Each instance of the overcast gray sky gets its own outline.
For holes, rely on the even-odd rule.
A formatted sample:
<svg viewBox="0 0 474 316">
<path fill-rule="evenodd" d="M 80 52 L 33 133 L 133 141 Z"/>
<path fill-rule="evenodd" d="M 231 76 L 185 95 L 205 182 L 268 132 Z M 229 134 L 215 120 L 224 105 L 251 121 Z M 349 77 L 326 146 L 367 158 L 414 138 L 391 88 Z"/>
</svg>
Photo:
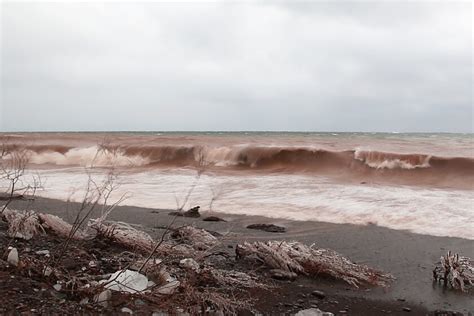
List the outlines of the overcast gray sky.
<svg viewBox="0 0 474 316">
<path fill-rule="evenodd" d="M 424 131 L 473 132 L 472 6 L 470 2 L 300 2 L 140 3 L 19 3 L 2 1 L 1 5 L 1 88 L 0 129 L 4 131 L 87 130 L 253 130 L 326 131 Z"/>
</svg>

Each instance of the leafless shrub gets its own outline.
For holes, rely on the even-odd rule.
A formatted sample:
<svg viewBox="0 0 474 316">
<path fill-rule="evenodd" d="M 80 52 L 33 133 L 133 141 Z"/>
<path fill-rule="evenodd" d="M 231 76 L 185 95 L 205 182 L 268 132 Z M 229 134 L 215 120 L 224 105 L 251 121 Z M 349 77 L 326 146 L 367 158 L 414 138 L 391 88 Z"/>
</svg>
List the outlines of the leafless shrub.
<svg viewBox="0 0 474 316">
<path fill-rule="evenodd" d="M 10 145 L 6 143 L 2 143 L 0 147 L 0 178 L 1 184 L 5 190 L 3 195 L 0 196 L 0 200 L 5 201 L 0 211 L 1 215 L 15 199 L 33 199 L 38 189 L 42 188 L 42 184 L 41 177 L 37 174 L 32 174 L 26 175 L 26 171 L 29 160 L 29 154 L 25 147 Z"/>
</svg>

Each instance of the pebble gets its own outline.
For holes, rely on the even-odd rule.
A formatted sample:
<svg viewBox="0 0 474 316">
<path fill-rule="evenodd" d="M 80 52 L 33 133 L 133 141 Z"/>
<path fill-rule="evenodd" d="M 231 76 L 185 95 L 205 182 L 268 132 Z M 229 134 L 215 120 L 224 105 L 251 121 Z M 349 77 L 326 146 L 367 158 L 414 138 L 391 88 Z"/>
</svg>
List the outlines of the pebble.
<svg viewBox="0 0 474 316">
<path fill-rule="evenodd" d="M 292 281 L 296 279 L 297 278 L 297 274 L 293 272 L 286 271 L 278 269 L 273 269 L 271 270 L 270 271 L 270 276 L 275 279 L 280 280 L 287 280 Z"/>
<path fill-rule="evenodd" d="M 137 306 L 141 306 L 145 305 L 145 302 L 139 299 L 136 299 L 134 302 L 135 305 Z"/>
<path fill-rule="evenodd" d="M 19 260 L 18 252 L 16 248 L 12 248 L 9 253 L 8 255 L 7 262 L 12 265 L 17 266 L 18 266 Z"/>
<path fill-rule="evenodd" d="M 404 306 L 403 311 L 407 312 L 411 312 L 411 309 L 407 307 L 405 307 Z"/>
<path fill-rule="evenodd" d="M 121 310 L 122 314 L 123 313 L 133 314 L 133 311 L 130 309 L 126 307 L 123 307 Z"/>
<path fill-rule="evenodd" d="M 322 291 L 316 290 L 311 293 L 311 294 L 316 297 L 320 299 L 324 299 L 326 296 L 326 294 Z"/>
<path fill-rule="evenodd" d="M 103 306 L 103 307 L 107 307 L 108 305 L 108 300 L 109 302 L 112 297 L 112 291 L 107 289 L 99 294 L 96 299 L 96 302 Z"/>
</svg>

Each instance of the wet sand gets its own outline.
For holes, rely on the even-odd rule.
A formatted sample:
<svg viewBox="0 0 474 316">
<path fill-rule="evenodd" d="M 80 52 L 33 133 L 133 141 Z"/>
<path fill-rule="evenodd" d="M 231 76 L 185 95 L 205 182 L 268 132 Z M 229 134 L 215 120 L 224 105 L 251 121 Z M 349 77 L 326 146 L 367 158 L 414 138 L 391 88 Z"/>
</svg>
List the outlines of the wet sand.
<svg viewBox="0 0 474 316">
<path fill-rule="evenodd" d="M 211 214 L 201 212 L 202 216 L 215 215 L 227 220 L 227 222 L 206 222 L 199 218 L 177 218 L 175 225 L 192 224 L 202 228 L 218 232 L 225 235 L 225 242 L 233 243 L 245 241 L 276 239 L 295 240 L 310 244 L 314 243 L 318 246 L 335 250 L 356 262 L 392 273 L 397 279 L 389 289 L 373 289 L 367 290 L 347 289 L 347 286 L 328 286 L 324 281 L 319 285 L 330 295 L 359 298 L 364 298 L 389 304 L 408 304 L 432 311 L 437 310 L 449 310 L 465 313 L 474 312 L 474 293 L 461 293 L 443 289 L 443 287 L 432 283 L 432 270 L 439 257 L 449 250 L 474 258 L 474 241 L 465 239 L 429 236 L 394 230 L 373 225 L 364 226 L 345 224 L 335 224 L 320 222 L 304 222 L 273 219 L 262 217 L 221 214 L 215 212 Z M 141 226 L 153 235 L 158 236 L 162 231 L 161 227 L 165 226 L 174 218 L 168 214 L 170 210 L 149 209 L 130 206 L 120 206 L 110 215 L 109 219 L 127 222 Z M 26 208 L 57 215 L 71 222 L 78 204 L 43 198 L 38 198 L 32 203 L 16 200 L 10 207 L 20 209 Z M 287 233 L 271 233 L 247 229 L 246 226 L 255 223 L 271 223 L 287 227 Z"/>
</svg>

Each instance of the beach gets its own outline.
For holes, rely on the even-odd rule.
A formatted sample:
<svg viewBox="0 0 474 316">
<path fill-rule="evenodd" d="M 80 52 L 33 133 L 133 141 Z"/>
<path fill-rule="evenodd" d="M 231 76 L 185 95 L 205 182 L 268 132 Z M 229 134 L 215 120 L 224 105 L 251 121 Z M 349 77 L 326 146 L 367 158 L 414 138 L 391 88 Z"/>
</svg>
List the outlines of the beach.
<svg viewBox="0 0 474 316">
<path fill-rule="evenodd" d="M 474 311 L 473 292 L 453 291 L 433 282 L 433 269 L 443 255 L 450 251 L 470 258 L 474 257 L 473 174 L 472 136 L 465 134 L 318 133 L 222 132 L 197 133 L 148 132 L 125 133 L 19 133 L 2 135 L 6 164 L 20 157 L 24 163 L 23 183 L 38 183 L 33 201 L 14 200 L 7 208 L 14 210 L 26 209 L 58 216 L 71 224 L 81 202 L 106 188 L 108 203 L 120 202 L 106 218 L 111 221 L 123 222 L 147 233 L 157 241 L 173 219 L 173 228 L 190 225 L 218 234 L 221 251 L 231 258 L 236 257 L 236 246 L 245 242 L 268 241 L 293 241 L 335 251 L 355 262 L 393 275 L 396 279 L 387 287 L 369 287 L 365 285 L 358 289 L 334 279 L 299 277 L 293 282 L 280 282 L 274 291 L 253 293 L 250 288 L 246 294 L 256 298 L 255 308 L 266 313 L 293 313 L 313 306 L 338 314 L 362 315 L 399 314 L 410 312 L 417 315 L 433 314 L 437 311 L 455 311 L 465 315 Z M 201 218 L 172 217 L 169 213 L 175 210 L 186 210 L 200 205 Z M 274 224 L 286 232 L 278 233 L 247 229 L 250 224 Z M 324 291 L 325 298 L 316 302 L 310 294 L 314 291 Z M 222 218 L 226 222 L 208 222 L 201 219 L 210 215 Z M 253 271 L 259 267 L 243 266 L 241 271 Z M 232 258 L 227 264 L 241 264 Z M 2 185 L 6 191 L 10 184 L 4 181 Z M 31 194 L 32 190 L 24 190 L 25 195 Z M 103 196 L 96 203 L 104 203 Z M 93 218 L 102 214 L 89 214 Z"/>
<path fill-rule="evenodd" d="M 214 213 L 228 222 L 206 222 L 199 218 L 190 218 L 178 217 L 174 225 L 178 227 L 185 224 L 207 229 L 225 235 L 223 239 L 224 245 L 234 245 L 243 241 L 284 240 L 295 240 L 310 244 L 314 243 L 319 247 L 333 249 L 357 263 L 364 264 L 392 274 L 397 278 L 388 289 L 379 288 L 361 289 L 352 288 L 343 283 L 324 280 L 310 280 L 303 278 L 299 279 L 289 287 L 285 285 L 275 296 L 274 301 L 268 298 L 260 303 L 262 308 L 276 313 L 279 309 L 270 302 L 294 301 L 300 293 L 310 292 L 316 289 L 324 291 L 330 299 L 326 299 L 327 304 L 319 305 L 321 309 L 337 313 L 346 306 L 350 306 L 349 315 L 380 315 L 382 310 L 390 311 L 391 315 L 404 315 L 403 308 L 409 305 L 414 315 L 425 315 L 428 311 L 445 310 L 460 312 L 466 315 L 474 310 L 474 302 L 472 293 L 461 293 L 443 289 L 442 285 L 434 284 L 432 280 L 432 270 L 439 257 L 449 250 L 461 253 L 466 256 L 474 257 L 474 248 L 471 240 L 458 238 L 438 237 L 393 230 L 373 225 L 364 225 L 335 224 L 320 222 L 277 220 L 258 216 L 225 215 Z M 109 219 L 134 224 L 139 228 L 148 232 L 154 237 L 159 237 L 163 230 L 159 228 L 167 225 L 174 217 L 169 215 L 170 210 L 151 209 L 129 206 L 119 206 L 114 210 Z M 42 212 L 54 214 L 72 222 L 75 206 L 74 202 L 67 204 L 62 201 L 37 197 L 33 204 L 27 202 L 15 201 L 11 207 L 18 209 L 26 207 Z M 270 223 L 287 227 L 286 233 L 272 233 L 247 229 L 246 226 L 255 223 Z M 337 301 L 339 304 L 331 304 L 330 301 Z M 202 213 L 203 217 L 211 214 Z M 278 300 L 278 295 L 284 296 Z"/>
</svg>

